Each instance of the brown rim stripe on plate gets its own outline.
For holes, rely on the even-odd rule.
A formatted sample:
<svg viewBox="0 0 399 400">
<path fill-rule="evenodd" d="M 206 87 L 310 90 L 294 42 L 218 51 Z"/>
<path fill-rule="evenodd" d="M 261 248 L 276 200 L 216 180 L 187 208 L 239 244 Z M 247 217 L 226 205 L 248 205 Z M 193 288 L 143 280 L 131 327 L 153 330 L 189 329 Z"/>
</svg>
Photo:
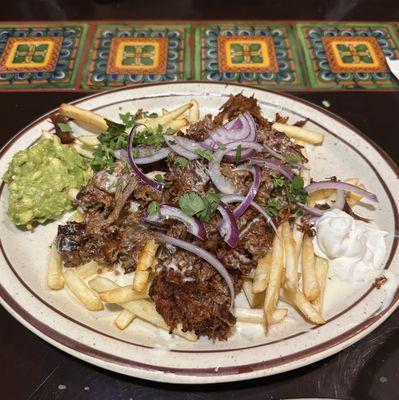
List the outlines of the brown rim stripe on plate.
<svg viewBox="0 0 399 400">
<path fill-rule="evenodd" d="M 49 327 L 37 320 L 17 304 L 1 284 L 0 292 L 7 303 L 22 319 L 45 335 L 62 344 L 90 357 L 95 357 L 122 365 L 127 365 L 150 370 L 174 372 L 189 375 L 197 375 L 201 372 L 203 375 L 214 374 L 222 375 L 251 372 L 273 367 L 298 360 L 304 355 L 308 356 L 316 354 L 320 351 L 325 351 L 344 342 L 376 322 L 389 311 L 399 298 L 399 290 L 395 295 L 390 305 L 380 313 L 359 324 L 355 327 L 328 341 L 285 357 L 249 365 L 233 367 L 221 367 L 217 372 L 213 369 L 185 369 L 167 368 L 150 365 L 146 365 L 98 351 L 64 336 Z M 356 128 L 341 118 L 322 108 L 305 100 L 299 99 L 293 96 L 270 90 L 254 88 L 266 92 L 272 92 L 305 104 L 327 115 L 351 129 L 364 139 L 376 149 L 387 162 L 397 176 L 399 168 L 382 149 Z M 34 125 L 48 117 L 48 113 L 34 121 L 12 138 L 0 151 L 1 157 L 12 143 Z M 397 229 L 398 221 L 398 212 L 390 192 L 385 183 L 370 163 L 360 154 L 362 158 L 366 160 L 377 175 L 389 198 L 395 215 L 395 229 Z M 360 299 L 338 315 L 329 320 L 334 319 L 346 312 L 365 297 L 372 289 L 370 288 Z M 387 267 L 391 262 L 399 240 L 395 237 Z M 75 104 L 82 102 L 88 99 L 102 95 L 104 93 L 96 93 L 90 96 L 71 102 Z M 171 83 L 159 83 L 155 84 L 141 85 L 148 86 L 171 85 Z M 236 84 L 212 83 L 218 85 L 243 87 Z M 112 91 L 130 90 L 130 87 L 118 88 Z M 340 139 L 357 152 L 356 148 Z M 319 124 L 312 122 L 335 135 Z M 268 343 L 252 347 L 264 346 L 272 343 Z M 226 352 L 235 350 L 220 350 Z M 252 87 L 246 87 L 248 91 Z"/>
</svg>

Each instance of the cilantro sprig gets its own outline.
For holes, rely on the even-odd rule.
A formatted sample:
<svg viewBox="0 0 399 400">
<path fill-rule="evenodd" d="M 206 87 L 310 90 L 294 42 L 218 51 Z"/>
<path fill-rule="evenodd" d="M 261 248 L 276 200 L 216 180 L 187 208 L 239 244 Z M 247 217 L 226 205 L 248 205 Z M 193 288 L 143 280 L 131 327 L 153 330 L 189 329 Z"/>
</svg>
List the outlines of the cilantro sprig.
<svg viewBox="0 0 399 400">
<path fill-rule="evenodd" d="M 189 216 L 195 216 L 205 222 L 209 222 L 213 217 L 218 206 L 220 202 L 220 196 L 215 193 L 206 193 L 201 196 L 195 192 L 188 192 L 179 198 L 179 206 L 183 212 Z"/>
</svg>

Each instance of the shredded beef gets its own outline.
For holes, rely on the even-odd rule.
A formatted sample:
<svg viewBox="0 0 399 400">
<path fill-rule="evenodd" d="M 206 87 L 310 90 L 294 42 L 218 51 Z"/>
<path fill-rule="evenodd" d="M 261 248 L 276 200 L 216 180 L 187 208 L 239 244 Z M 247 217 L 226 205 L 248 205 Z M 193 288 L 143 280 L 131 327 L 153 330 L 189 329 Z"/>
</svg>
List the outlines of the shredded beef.
<svg viewBox="0 0 399 400">
<path fill-rule="evenodd" d="M 215 269 L 202 260 L 200 260 L 189 253 L 181 251 L 172 254 L 165 250 L 166 255 L 162 259 L 150 288 L 150 295 L 155 302 L 157 311 L 162 315 L 171 330 L 181 323 L 184 331 L 193 331 L 198 335 L 206 335 L 213 339 L 226 340 L 230 333 L 231 328 L 235 323 L 235 318 L 230 311 L 230 294 L 226 283 Z"/>
<path fill-rule="evenodd" d="M 213 121 L 212 116 L 208 114 L 204 118 L 189 126 L 184 136 L 195 141 L 202 141 L 206 139 L 211 131 L 217 128 L 218 124 Z"/>
<path fill-rule="evenodd" d="M 74 143 L 75 139 L 74 135 L 73 135 L 72 131 L 68 131 L 61 129 L 59 125 L 57 124 L 68 124 L 68 118 L 61 115 L 62 114 L 56 113 L 54 113 L 50 115 L 51 122 L 53 123 L 55 131 L 55 134 L 59 137 L 62 144 L 69 144 Z"/>
</svg>

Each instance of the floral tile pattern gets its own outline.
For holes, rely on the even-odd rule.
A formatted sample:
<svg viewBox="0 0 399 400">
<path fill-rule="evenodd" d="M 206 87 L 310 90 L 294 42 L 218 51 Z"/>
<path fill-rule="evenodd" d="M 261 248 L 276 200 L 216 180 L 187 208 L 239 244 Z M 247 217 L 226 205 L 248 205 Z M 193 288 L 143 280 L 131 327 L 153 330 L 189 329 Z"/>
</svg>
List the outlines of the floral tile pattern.
<svg viewBox="0 0 399 400">
<path fill-rule="evenodd" d="M 243 84 L 256 85 L 263 87 L 288 88 L 302 87 L 304 85 L 303 76 L 300 66 L 299 57 L 293 35 L 291 26 L 287 24 L 270 23 L 266 22 L 262 23 L 238 22 L 236 23 L 224 23 L 202 24 L 198 25 L 195 30 L 195 76 L 197 80 L 234 82 Z"/>
<path fill-rule="evenodd" d="M 0 88 L 24 89 L 39 88 L 71 88 L 75 86 L 76 78 L 87 30 L 87 24 L 59 24 L 33 25 L 0 25 Z"/>
<path fill-rule="evenodd" d="M 398 41 L 390 25 L 381 23 L 368 24 L 360 23 L 298 23 L 297 32 L 304 50 L 311 86 L 315 88 L 328 89 L 346 89 L 399 88 L 398 83 L 394 76 L 390 73 L 384 57 L 395 59 L 399 58 Z"/>
<path fill-rule="evenodd" d="M 190 34 L 190 25 L 178 24 L 172 25 L 102 24 L 97 26 L 90 52 L 90 57 L 85 70 L 82 86 L 88 89 L 93 88 L 97 89 L 122 86 L 131 84 L 182 80 L 190 78 L 190 50 L 189 46 Z"/>
</svg>

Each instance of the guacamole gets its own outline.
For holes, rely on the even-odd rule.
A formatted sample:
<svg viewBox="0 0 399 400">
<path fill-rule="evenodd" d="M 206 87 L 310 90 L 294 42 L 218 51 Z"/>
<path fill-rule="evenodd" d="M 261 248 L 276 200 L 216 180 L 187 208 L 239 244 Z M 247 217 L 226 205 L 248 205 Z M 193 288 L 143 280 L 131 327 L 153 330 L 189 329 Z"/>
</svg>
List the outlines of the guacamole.
<svg viewBox="0 0 399 400">
<path fill-rule="evenodd" d="M 33 146 L 15 154 L 3 178 L 8 183 L 9 195 L 8 215 L 13 222 L 18 225 L 25 225 L 31 230 L 33 220 L 43 223 L 60 215 L 65 211 L 72 209 L 73 205 L 67 194 L 70 188 L 79 188 L 88 182 L 92 173 L 87 161 L 78 154 L 75 149 L 67 145 L 62 144 L 57 136 L 50 138 L 43 137 Z"/>
</svg>

